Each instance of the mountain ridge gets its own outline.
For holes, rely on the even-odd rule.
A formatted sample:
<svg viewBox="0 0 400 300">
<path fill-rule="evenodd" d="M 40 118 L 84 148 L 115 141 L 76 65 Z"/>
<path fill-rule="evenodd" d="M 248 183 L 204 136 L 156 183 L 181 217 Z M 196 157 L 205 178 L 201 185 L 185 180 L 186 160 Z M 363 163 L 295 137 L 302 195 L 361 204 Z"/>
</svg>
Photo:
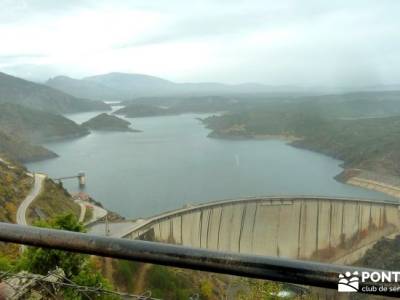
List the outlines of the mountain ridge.
<svg viewBox="0 0 400 300">
<path fill-rule="evenodd" d="M 33 109 L 45 111 L 59 114 L 98 110 L 105 110 L 109 109 L 109 106 L 101 102 L 96 102 L 91 100 L 78 98 L 72 96 L 66 93 L 45 85 L 36 83 L 16 77 L 0 72 L 0 103 L 9 103 L 18 104 Z"/>
<path fill-rule="evenodd" d="M 61 75 L 49 79 L 46 84 L 52 87 L 76 96 L 82 97 L 85 96 L 93 100 L 105 99 L 106 100 L 129 100 L 138 97 L 161 96 L 202 95 L 219 95 L 245 93 L 281 93 L 304 92 L 304 89 L 294 86 L 272 86 L 256 83 L 229 84 L 214 82 L 186 82 L 178 83 L 158 77 L 144 74 L 132 73 L 111 72 L 109 73 L 85 77 L 81 79 L 77 79 Z M 105 96 L 99 95 L 102 89 Z"/>
</svg>

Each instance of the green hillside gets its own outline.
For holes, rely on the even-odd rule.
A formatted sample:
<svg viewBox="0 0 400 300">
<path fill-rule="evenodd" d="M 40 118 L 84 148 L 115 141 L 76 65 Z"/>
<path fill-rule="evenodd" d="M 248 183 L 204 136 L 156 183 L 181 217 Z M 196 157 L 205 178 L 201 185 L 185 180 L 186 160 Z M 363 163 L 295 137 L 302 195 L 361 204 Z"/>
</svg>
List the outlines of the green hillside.
<svg viewBox="0 0 400 300">
<path fill-rule="evenodd" d="M 68 113 L 86 111 L 105 110 L 109 109 L 109 106 L 102 102 L 78 98 L 72 96 L 47 86 L 35 83 L 15 77 L 0 72 L 0 103 L 10 103 L 19 104 L 34 109 L 57 113 Z"/>
<path fill-rule="evenodd" d="M 25 170 L 23 167 L 16 165 L 9 165 L 3 161 L 0 161 L 0 207 L 3 209 L 0 209 L 0 222 L 15 222 L 16 214 L 17 209 L 19 205 L 28 193 L 31 188 L 33 181 L 32 177 L 26 175 Z"/>
<path fill-rule="evenodd" d="M 126 101 L 126 107 L 120 109 L 115 112 L 115 114 L 119 114 L 128 117 L 146 117 L 151 116 L 174 115 L 188 113 L 205 113 L 232 110 L 237 110 L 238 108 L 243 106 L 243 103 L 238 103 L 238 101 L 226 96 L 182 96 L 178 97 L 158 97 L 140 98 L 130 101 Z"/>
<path fill-rule="evenodd" d="M 30 141 L 38 142 L 82 136 L 89 133 L 88 130 L 78 125 L 72 121 L 60 115 L 57 115 L 46 112 L 30 109 L 22 106 L 6 103 L 4 104 L 0 104 L 0 129 L 7 134 L 23 138 Z"/>
<path fill-rule="evenodd" d="M 87 129 L 60 115 L 56 115 L 51 113 L 30 109 L 22 106 L 8 103 L 0 104 L 0 153 L 16 161 L 23 162 L 33 161 L 56 157 L 56 154 L 37 144 L 47 141 L 79 137 L 90 133 Z"/>
<path fill-rule="evenodd" d="M 29 208 L 27 212 L 27 218 L 29 223 L 34 223 L 32 222 L 39 219 L 42 217 L 48 219 L 58 215 L 69 213 L 74 215 L 78 220 L 80 215 L 80 208 L 79 204 L 75 203 L 72 199 L 71 195 L 63 188 L 58 184 L 49 179 L 45 179 L 43 187 L 43 191 L 32 204 Z"/>
<path fill-rule="evenodd" d="M 15 161 L 24 162 L 36 161 L 54 157 L 58 156 L 54 153 L 41 146 L 35 145 L 30 143 L 24 139 L 9 135 L 1 131 L 0 132 L 0 155 L 11 159 Z"/>
<path fill-rule="evenodd" d="M 296 137 L 301 140 L 293 141 L 292 145 L 324 153 L 344 161 L 346 167 L 362 168 L 391 175 L 400 175 L 400 116 L 381 118 L 371 118 L 347 120 L 335 118 L 307 110 L 280 110 L 259 109 L 239 113 L 210 117 L 203 121 L 212 131 L 209 136 L 220 138 L 250 138 L 274 135 L 290 137 Z"/>
</svg>

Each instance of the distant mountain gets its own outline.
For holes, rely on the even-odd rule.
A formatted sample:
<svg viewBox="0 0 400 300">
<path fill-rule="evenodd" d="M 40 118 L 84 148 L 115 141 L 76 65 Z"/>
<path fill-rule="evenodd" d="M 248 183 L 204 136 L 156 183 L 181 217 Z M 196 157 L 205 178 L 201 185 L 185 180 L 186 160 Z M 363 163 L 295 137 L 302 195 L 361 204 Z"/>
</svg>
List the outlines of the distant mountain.
<svg viewBox="0 0 400 300">
<path fill-rule="evenodd" d="M 94 100 L 127 100 L 138 96 L 147 95 L 155 92 L 158 94 L 172 90 L 175 84 L 166 80 L 156 77 L 138 74 L 110 73 L 109 74 L 93 76 L 80 79 L 75 79 L 65 76 L 59 76 L 50 79 L 45 83 L 49 86 L 77 97 L 82 97 Z"/>
<path fill-rule="evenodd" d="M 41 111 L 31 109 L 18 105 L 7 103 L 0 104 L 0 130 L 8 135 L 20 138 L 29 142 L 38 143 L 45 141 L 55 140 L 82 136 L 88 134 L 89 131 L 63 116 Z"/>
<path fill-rule="evenodd" d="M 129 127 L 131 123 L 115 116 L 104 113 L 101 114 L 83 123 L 82 124 L 83 127 L 88 128 L 93 130 L 108 131 L 121 131 L 140 132 L 137 130 L 135 130 Z"/>
<path fill-rule="evenodd" d="M 135 93 L 138 89 L 143 90 L 151 88 L 160 87 L 170 87 L 176 84 L 175 83 L 158 77 L 141 74 L 134 74 L 113 72 L 108 74 L 92 76 L 83 78 L 83 80 L 97 83 L 118 90 L 130 92 L 134 92 Z"/>
<path fill-rule="evenodd" d="M 207 113 L 218 112 L 236 109 L 244 106 L 232 97 L 224 96 L 193 96 L 189 97 L 181 96 L 176 96 L 174 97 L 156 97 L 138 98 L 134 100 L 125 102 L 126 106 L 114 112 L 114 114 L 124 115 L 129 118 L 155 116 L 170 115 L 174 115 L 188 113 Z"/>
<path fill-rule="evenodd" d="M 144 104 L 130 104 L 114 112 L 114 114 L 122 115 L 129 118 L 147 117 L 152 116 L 159 116 L 175 114 L 175 113 L 166 108 L 161 108 L 157 106 L 150 105 Z"/>
<path fill-rule="evenodd" d="M 65 76 L 58 76 L 48 80 L 46 84 L 51 87 L 72 95 L 76 97 L 80 97 L 89 99 L 94 100 L 119 100 L 123 99 L 128 96 L 123 92 L 93 81 L 87 80 L 80 80 L 72 78 Z"/>
<path fill-rule="evenodd" d="M 98 100 L 128 100 L 139 97 L 164 96 L 180 96 L 185 95 L 189 96 L 214 95 L 268 93 L 304 93 L 304 89 L 292 86 L 270 86 L 254 83 L 248 83 L 233 85 L 209 82 L 197 83 L 177 83 L 157 77 L 140 74 L 116 73 L 109 73 L 107 74 L 88 77 L 79 80 L 63 76 L 58 76 L 47 81 L 47 85 L 78 97 L 83 97 Z"/>
<path fill-rule="evenodd" d="M 0 71 L 15 77 L 21 78 L 26 80 L 34 82 L 41 83 L 45 82 L 47 79 L 60 73 L 58 66 L 49 65 L 25 64 L 15 64 L 1 67 Z"/>
<path fill-rule="evenodd" d="M 322 115 L 346 118 L 384 117 L 385 116 L 400 115 L 400 91 L 380 91 L 378 92 L 356 92 L 334 95 L 327 95 L 303 98 L 307 101 L 304 101 L 301 106 L 310 110 L 314 110 Z"/>
<path fill-rule="evenodd" d="M 109 106 L 101 102 L 97 102 L 85 99 L 76 98 L 58 90 L 49 87 L 45 85 L 35 83 L 5 74 L 0 72 L 0 103 L 12 103 L 39 110 L 56 113 L 67 113 L 100 110 L 105 110 L 109 109 Z"/>
</svg>

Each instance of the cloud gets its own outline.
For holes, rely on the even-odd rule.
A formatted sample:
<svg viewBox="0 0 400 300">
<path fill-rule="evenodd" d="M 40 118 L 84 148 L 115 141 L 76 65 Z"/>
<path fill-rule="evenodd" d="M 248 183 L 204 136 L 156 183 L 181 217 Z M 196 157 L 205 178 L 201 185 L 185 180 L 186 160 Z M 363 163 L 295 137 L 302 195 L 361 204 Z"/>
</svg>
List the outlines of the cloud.
<svg viewBox="0 0 400 300">
<path fill-rule="evenodd" d="M 270 84 L 326 84 L 331 85 L 396 82 L 400 75 L 400 41 L 398 37 L 400 1 L 392 0 L 371 1 L 365 0 L 344 1 L 288 0 L 277 1 L 257 0 L 209 0 L 179 1 L 175 0 L 129 1 L 81 0 L 61 1 L 39 0 L 0 0 L 0 35 L 2 39 L 0 50 L 0 68 L 6 66 L 42 65 L 46 70 L 84 76 L 101 72 L 119 71 L 145 73 L 162 76 L 172 80 L 240 82 L 257 81 Z M 18 67 L 19 73 L 23 72 L 23 67 Z"/>
</svg>

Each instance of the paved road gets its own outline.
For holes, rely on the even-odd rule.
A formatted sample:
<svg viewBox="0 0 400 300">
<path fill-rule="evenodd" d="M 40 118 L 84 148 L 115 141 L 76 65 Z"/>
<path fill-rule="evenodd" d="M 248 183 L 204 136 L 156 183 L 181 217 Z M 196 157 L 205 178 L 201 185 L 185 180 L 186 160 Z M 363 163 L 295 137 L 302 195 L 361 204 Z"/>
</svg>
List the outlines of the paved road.
<svg viewBox="0 0 400 300">
<path fill-rule="evenodd" d="M 93 210 L 93 214 L 92 219 L 86 222 L 85 224 L 88 224 L 96 221 L 104 217 L 108 214 L 108 211 L 103 208 L 100 207 L 95 205 L 89 205 L 91 206 Z"/>
<path fill-rule="evenodd" d="M 86 212 L 86 206 L 84 202 L 85 201 L 79 200 L 74 201 L 79 205 L 81 209 L 79 218 L 79 222 L 82 223 L 83 223 L 85 218 Z"/>
<path fill-rule="evenodd" d="M 86 213 L 87 209 L 90 208 L 92 209 L 92 218 L 86 222 L 85 221 L 85 225 L 92 223 L 104 217 L 108 214 L 108 211 L 103 208 L 100 207 L 83 200 L 75 200 L 76 203 L 80 205 L 81 209 L 80 218 L 79 216 L 79 221 L 83 223 Z"/>
<path fill-rule="evenodd" d="M 104 236 L 107 235 L 111 237 L 122 237 L 123 234 L 132 230 L 141 222 L 139 221 L 125 221 L 120 222 L 110 222 L 108 228 L 109 232 L 107 234 L 106 229 L 106 225 L 104 222 L 95 224 L 91 226 L 88 227 L 88 232 L 91 234 L 100 235 Z"/>
<path fill-rule="evenodd" d="M 42 188 L 43 182 L 46 177 L 45 175 L 41 174 L 35 174 L 34 177 L 34 185 L 32 189 L 21 204 L 18 209 L 16 218 L 17 224 L 23 225 L 27 225 L 26 214 L 28 208 L 35 199 L 40 193 Z"/>
</svg>

